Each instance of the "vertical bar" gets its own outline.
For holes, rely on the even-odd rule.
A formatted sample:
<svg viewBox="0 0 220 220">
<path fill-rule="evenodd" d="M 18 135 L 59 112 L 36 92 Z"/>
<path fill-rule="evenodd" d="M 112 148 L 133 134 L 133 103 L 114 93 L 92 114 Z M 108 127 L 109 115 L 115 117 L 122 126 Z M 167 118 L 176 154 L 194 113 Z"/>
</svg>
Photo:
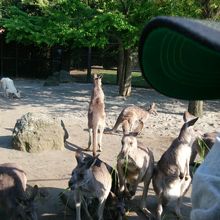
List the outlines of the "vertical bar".
<svg viewBox="0 0 220 220">
<path fill-rule="evenodd" d="M 18 48 L 17 41 L 15 46 L 16 46 L 15 50 L 16 49 L 15 53 L 16 53 L 15 61 L 15 65 L 16 71 L 15 69 L 16 73 L 15 71 L 16 77 L 17 79 L 18 75 Z"/>
<path fill-rule="evenodd" d="M 2 33 L 0 37 L 1 45 L 1 56 L 0 54 L 1 58 L 1 77 L 3 77 L 3 35 Z"/>
<path fill-rule="evenodd" d="M 91 53 L 91 47 L 89 47 L 88 49 L 88 53 L 87 56 L 88 54 L 87 59 L 87 82 L 91 82 L 91 55 L 92 51 Z"/>
</svg>

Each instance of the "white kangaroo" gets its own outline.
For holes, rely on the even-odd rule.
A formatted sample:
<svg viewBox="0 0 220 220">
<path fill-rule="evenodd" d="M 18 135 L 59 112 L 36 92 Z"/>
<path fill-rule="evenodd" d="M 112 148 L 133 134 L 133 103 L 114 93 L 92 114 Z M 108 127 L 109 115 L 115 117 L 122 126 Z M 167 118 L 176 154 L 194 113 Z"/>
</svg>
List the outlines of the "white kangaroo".
<svg viewBox="0 0 220 220">
<path fill-rule="evenodd" d="M 76 206 L 76 220 L 81 220 L 81 205 L 82 201 L 86 198 L 97 198 L 99 202 L 98 209 L 98 220 L 103 220 L 103 214 L 105 203 L 111 189 L 112 180 L 111 175 L 108 170 L 104 162 L 98 160 L 98 157 L 90 157 L 92 156 L 83 157 L 83 154 L 81 152 L 77 152 L 76 155 L 77 164 L 76 168 L 72 172 L 72 176 L 69 182 L 69 186 L 74 192 L 74 198 Z M 88 208 L 86 203 L 84 203 L 86 213 L 89 219 L 93 219 L 89 213 Z"/>
<path fill-rule="evenodd" d="M 121 144 L 122 142 L 122 147 L 117 160 L 117 168 L 119 176 L 120 190 L 122 194 L 128 195 L 128 199 L 134 196 L 136 192 L 139 183 L 144 182 L 144 186 L 142 198 L 140 206 L 141 210 L 147 215 L 150 216 L 151 214 L 146 207 L 146 201 L 149 185 L 153 174 L 154 166 L 154 159 L 153 154 L 148 148 L 137 143 L 136 137 L 137 133 L 132 133 L 128 134 L 125 134 L 122 139 Z"/>
<path fill-rule="evenodd" d="M 6 163 L 0 165 L 0 210 L 4 212 L 5 218 L 3 219 L 18 220 L 38 220 L 36 210 L 34 206 L 34 199 L 37 194 L 38 190 L 37 186 L 34 187 L 31 194 L 28 196 L 26 192 L 26 186 L 27 180 L 25 172 L 17 165 L 13 163 Z"/>
<path fill-rule="evenodd" d="M 5 97 L 10 98 L 10 97 L 15 98 L 13 97 L 18 98 L 20 98 L 20 91 L 16 89 L 14 84 L 13 80 L 7 77 L 8 78 L 2 78 L 0 81 L 0 86 L 2 89 Z"/>
<path fill-rule="evenodd" d="M 121 123 L 122 125 L 123 133 L 126 134 L 130 133 L 128 132 L 133 132 L 135 128 L 134 127 L 135 123 L 138 122 L 143 122 L 144 125 L 146 121 L 147 121 L 151 114 L 156 115 L 157 115 L 157 112 L 155 107 L 155 103 L 152 103 L 149 109 L 146 110 L 137 106 L 129 106 L 124 108 L 119 115 L 113 128 L 112 127 L 112 132 L 115 132 Z M 142 131 L 143 127 L 142 128 L 139 132 L 139 133 Z"/>
<path fill-rule="evenodd" d="M 92 91 L 91 100 L 89 105 L 88 116 L 89 139 L 88 144 L 88 148 L 85 150 L 90 150 L 91 145 L 92 141 L 92 135 L 93 137 L 93 156 L 97 155 L 96 154 L 97 144 L 99 148 L 99 151 L 102 151 L 102 137 L 105 125 L 106 114 L 105 113 L 104 93 L 102 89 L 102 77 L 103 76 L 94 74 L 94 86 Z M 98 130 L 99 132 L 99 138 L 98 135 Z"/>
<path fill-rule="evenodd" d="M 175 212 L 178 217 L 182 218 L 180 207 L 182 198 L 185 194 L 190 186 L 191 180 L 189 167 L 189 163 L 191 154 L 191 147 L 195 137 L 193 126 L 198 119 L 199 118 L 195 118 L 188 120 L 191 116 L 188 112 L 185 112 L 183 117 L 185 122 L 181 128 L 179 136 L 173 141 L 171 145 L 168 149 L 161 157 L 157 164 L 153 177 L 153 184 L 154 190 L 158 198 L 157 215 L 157 219 L 161 219 L 162 214 L 164 205 L 171 201 L 175 201 L 176 203 Z"/>
</svg>

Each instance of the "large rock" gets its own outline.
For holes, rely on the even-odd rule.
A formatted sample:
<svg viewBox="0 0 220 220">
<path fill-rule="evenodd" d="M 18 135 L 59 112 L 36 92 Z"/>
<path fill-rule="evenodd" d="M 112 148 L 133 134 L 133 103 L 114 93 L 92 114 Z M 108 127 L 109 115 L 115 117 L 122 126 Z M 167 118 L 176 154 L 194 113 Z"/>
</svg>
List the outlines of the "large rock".
<svg viewBox="0 0 220 220">
<path fill-rule="evenodd" d="M 40 152 L 46 150 L 52 150 L 50 149 L 60 150 L 64 149 L 64 144 L 68 136 L 67 130 L 65 128 L 63 121 L 42 113 L 27 113 L 20 118 L 22 119 L 18 119 L 13 130 L 12 147 L 18 150 L 29 152 Z"/>
<path fill-rule="evenodd" d="M 49 76 L 48 77 L 44 83 L 43 86 L 59 86 L 59 72 L 55 72 L 53 75 Z"/>
<path fill-rule="evenodd" d="M 70 74 L 70 72 L 63 70 L 62 69 L 59 73 L 59 82 L 64 83 L 68 83 L 73 81 L 73 79 Z"/>
<path fill-rule="evenodd" d="M 58 71 L 60 72 L 54 72 L 52 75 L 48 76 L 48 77 L 44 83 L 44 86 L 59 86 L 59 83 L 68 83 L 73 81 L 73 79 L 70 74 L 70 72 L 63 70 Z"/>
</svg>

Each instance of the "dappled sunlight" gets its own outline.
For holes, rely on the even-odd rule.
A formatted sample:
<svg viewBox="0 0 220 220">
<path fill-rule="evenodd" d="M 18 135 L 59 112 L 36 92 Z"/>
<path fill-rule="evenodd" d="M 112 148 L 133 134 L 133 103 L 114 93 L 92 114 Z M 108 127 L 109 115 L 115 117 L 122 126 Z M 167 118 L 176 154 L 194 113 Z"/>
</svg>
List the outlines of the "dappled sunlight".
<svg viewBox="0 0 220 220">
<path fill-rule="evenodd" d="M 9 110 L 15 110 L 19 109 L 24 114 L 30 111 L 41 111 L 55 115 L 58 117 L 62 117 L 67 114 L 71 119 L 76 112 L 79 117 L 87 117 L 88 106 L 90 101 L 92 87 L 91 83 L 87 84 L 83 83 L 63 83 L 58 86 L 47 87 L 43 85 L 45 81 L 37 80 L 14 80 L 15 84 L 18 89 L 21 90 L 21 99 L 7 99 L 3 97 L 0 98 L 0 110 L 4 111 Z M 157 128 L 166 129 L 170 129 L 171 127 L 176 130 L 181 126 L 182 120 L 182 113 L 187 110 L 188 105 L 188 101 L 170 98 L 162 95 L 152 89 L 136 88 L 132 88 L 132 95 L 126 98 L 118 95 L 118 86 L 114 85 L 103 85 L 103 89 L 105 94 L 106 115 L 112 116 L 114 120 L 107 118 L 106 123 L 108 127 L 112 127 L 118 115 L 125 106 L 133 105 L 134 104 L 147 109 L 154 101 L 158 112 L 161 116 L 159 120 L 155 115 L 149 119 L 149 124 L 158 123 Z M 206 119 L 211 114 L 209 113 L 218 114 L 220 104 L 218 100 L 213 101 L 208 101 L 204 102 L 204 117 L 198 123 L 202 122 L 204 124 L 206 123 Z M 172 119 L 176 119 L 176 125 L 172 124 Z"/>
<path fill-rule="evenodd" d="M 44 81 L 38 80 L 14 80 L 16 86 L 21 92 L 21 99 L 5 99 L 0 92 L 0 147 L 2 162 L 13 161 L 20 163 L 24 168 L 27 173 L 30 184 L 38 184 L 48 189 L 52 196 L 56 194 L 67 187 L 68 178 L 76 164 L 74 155 L 77 150 L 84 150 L 88 145 L 88 127 L 87 114 L 91 96 L 92 84 L 78 83 L 63 83 L 58 86 L 48 87 L 43 86 Z M 132 88 L 132 96 L 124 98 L 118 95 L 118 86 L 107 85 L 103 85 L 103 89 L 105 94 L 106 118 L 106 131 L 112 128 L 119 114 L 124 107 L 132 105 L 136 105 L 148 109 L 152 102 L 156 102 L 157 116 L 152 115 L 148 120 L 142 133 L 139 135 L 138 140 L 151 149 L 154 155 L 155 161 L 159 159 L 164 150 L 168 148 L 174 137 L 176 138 L 183 123 L 182 113 L 188 108 L 188 102 L 167 97 L 160 94 L 152 89 L 136 88 Z M 30 153 L 13 150 L 11 146 L 12 132 L 16 122 L 23 115 L 29 112 L 42 112 L 53 116 L 62 119 L 69 134 L 65 147 L 63 151 L 47 151 L 40 153 Z M 220 115 L 219 111 L 220 101 L 207 101 L 204 106 L 204 116 L 197 122 L 196 127 L 206 132 L 216 130 L 220 127 Z M 114 135 L 108 134 L 103 134 L 103 151 L 100 156 L 100 159 L 115 167 L 117 156 L 120 150 L 122 131 L 121 126 Z M 137 194 L 134 199 L 127 202 L 130 208 L 128 213 L 129 219 L 145 219 L 143 213 L 139 211 L 138 207 L 143 188 L 143 184 L 139 184 Z M 41 208 L 40 219 L 62 219 L 58 214 L 54 215 L 55 209 L 50 213 L 44 205 L 49 199 L 52 203 L 51 197 L 43 202 L 39 201 Z M 147 201 L 147 207 L 153 212 L 155 212 L 156 206 L 156 197 L 150 185 L 149 194 Z M 190 190 L 184 198 L 182 207 L 184 216 L 188 216 L 191 209 Z M 58 206 L 56 197 L 53 197 L 56 207 Z M 168 216 L 173 216 L 168 207 Z M 84 153 L 91 155 L 90 150 Z"/>
</svg>

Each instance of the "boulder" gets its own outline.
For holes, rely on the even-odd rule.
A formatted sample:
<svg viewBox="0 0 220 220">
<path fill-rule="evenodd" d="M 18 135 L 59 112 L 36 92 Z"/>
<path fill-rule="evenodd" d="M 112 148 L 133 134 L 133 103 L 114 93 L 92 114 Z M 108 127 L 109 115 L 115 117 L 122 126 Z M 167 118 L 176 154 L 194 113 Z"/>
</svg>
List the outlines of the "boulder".
<svg viewBox="0 0 220 220">
<path fill-rule="evenodd" d="M 63 70 L 62 69 L 59 73 L 59 82 L 62 83 L 68 83 L 73 81 L 73 79 L 70 74 L 70 72 Z"/>
<path fill-rule="evenodd" d="M 44 83 L 43 86 L 59 86 L 59 76 L 55 75 L 59 72 L 55 72 L 53 75 L 49 76 L 48 77 Z"/>
<path fill-rule="evenodd" d="M 62 120 L 58 119 L 46 114 L 40 113 L 27 113 L 17 120 L 13 131 L 12 146 L 15 149 L 32 153 L 35 152 L 39 152 L 47 150 L 60 150 L 64 149 L 65 142 L 68 137 L 68 133 Z"/>
<path fill-rule="evenodd" d="M 73 81 L 73 79 L 70 74 L 70 72 L 63 70 L 58 71 L 60 72 L 54 72 L 52 75 L 48 76 L 48 77 L 44 83 L 44 86 L 59 86 L 59 83 L 68 83 Z"/>
</svg>

